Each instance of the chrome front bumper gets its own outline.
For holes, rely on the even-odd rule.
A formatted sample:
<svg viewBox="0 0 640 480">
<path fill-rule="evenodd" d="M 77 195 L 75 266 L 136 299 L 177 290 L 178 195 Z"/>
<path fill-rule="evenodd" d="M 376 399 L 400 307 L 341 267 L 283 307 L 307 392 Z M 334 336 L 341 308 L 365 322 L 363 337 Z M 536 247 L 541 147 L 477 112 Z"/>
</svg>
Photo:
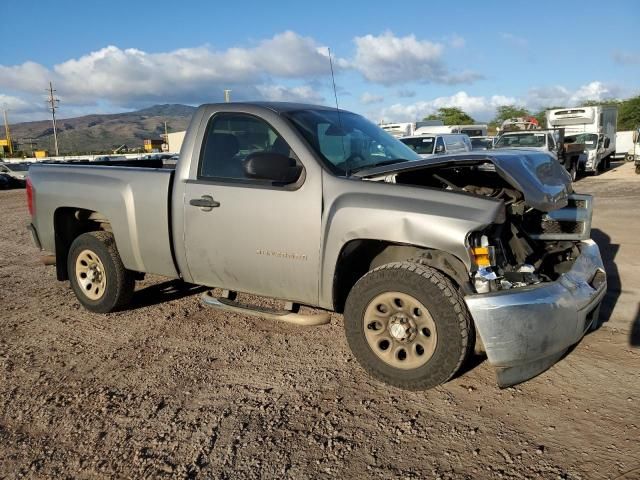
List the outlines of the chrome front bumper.
<svg viewBox="0 0 640 480">
<path fill-rule="evenodd" d="M 570 271 L 560 276 L 556 281 L 522 288 L 467 296 L 465 300 L 485 349 L 490 364 L 496 368 L 498 384 L 503 387 L 519 383 L 535 376 L 551 366 L 573 345 L 578 342 L 597 318 L 600 304 L 606 292 L 606 277 L 598 246 L 593 240 L 584 240 L 579 245 L 581 252 Z"/>
</svg>

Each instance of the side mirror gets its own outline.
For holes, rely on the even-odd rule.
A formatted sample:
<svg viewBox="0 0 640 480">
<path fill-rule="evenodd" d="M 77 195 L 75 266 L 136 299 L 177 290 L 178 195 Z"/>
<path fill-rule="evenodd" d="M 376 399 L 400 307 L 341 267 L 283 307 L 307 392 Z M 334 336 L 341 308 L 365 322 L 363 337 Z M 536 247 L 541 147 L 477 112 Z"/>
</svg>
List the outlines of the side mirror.
<svg viewBox="0 0 640 480">
<path fill-rule="evenodd" d="M 283 184 L 289 184 L 295 182 L 299 178 L 303 168 L 293 159 L 281 154 L 272 152 L 256 152 L 247 156 L 243 166 L 245 174 L 248 178 L 266 180 Z"/>
<path fill-rule="evenodd" d="M 435 154 L 444 153 L 445 149 L 446 148 L 442 145 L 437 145 L 435 148 Z"/>
</svg>

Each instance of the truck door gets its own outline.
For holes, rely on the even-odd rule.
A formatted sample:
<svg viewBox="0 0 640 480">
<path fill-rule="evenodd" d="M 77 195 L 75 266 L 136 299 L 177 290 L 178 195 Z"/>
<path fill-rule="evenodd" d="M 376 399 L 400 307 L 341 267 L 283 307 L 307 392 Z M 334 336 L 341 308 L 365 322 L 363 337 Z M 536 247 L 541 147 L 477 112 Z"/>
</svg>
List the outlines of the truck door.
<svg viewBox="0 0 640 480">
<path fill-rule="evenodd" d="M 315 304 L 318 298 L 319 261 L 322 193 L 320 167 L 316 164 L 305 166 L 281 135 L 264 119 L 244 113 L 222 112 L 210 117 L 205 131 L 196 175 L 186 183 L 184 202 L 184 217 L 185 247 L 189 273 L 194 283 L 306 303 Z M 257 152 L 277 152 L 294 159 L 304 169 L 297 181 L 284 185 L 248 177 L 243 168 L 243 162 L 249 155 Z"/>
</svg>

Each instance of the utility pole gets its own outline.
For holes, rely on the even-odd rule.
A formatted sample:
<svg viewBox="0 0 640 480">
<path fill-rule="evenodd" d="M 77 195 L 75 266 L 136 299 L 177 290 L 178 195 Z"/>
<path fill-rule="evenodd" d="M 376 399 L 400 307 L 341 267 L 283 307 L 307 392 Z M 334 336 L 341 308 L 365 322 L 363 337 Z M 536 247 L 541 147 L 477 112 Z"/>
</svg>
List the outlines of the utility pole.
<svg viewBox="0 0 640 480">
<path fill-rule="evenodd" d="M 58 142 L 57 137 L 57 132 L 56 123 L 55 112 L 58 107 L 59 99 L 55 98 L 54 95 L 55 90 L 52 86 L 52 82 L 49 82 L 49 87 L 48 91 L 49 95 L 47 99 L 47 102 L 52 113 L 52 117 L 53 129 L 54 137 L 55 151 L 56 156 L 59 156 Z"/>
<path fill-rule="evenodd" d="M 29 144 L 31 148 L 31 157 L 33 157 L 35 156 L 34 151 L 35 148 L 34 148 L 37 144 L 38 143 L 34 142 L 32 137 L 29 137 Z"/>
<path fill-rule="evenodd" d="M 229 103 L 231 101 L 231 97 L 230 95 L 232 90 L 228 89 L 225 89 L 224 92 L 224 97 L 225 103 Z"/>
<path fill-rule="evenodd" d="M 4 113 L 5 135 L 7 142 L 10 156 L 14 155 L 13 154 L 13 148 L 12 143 L 9 126 L 7 115 L 7 111 L 5 108 Z"/>
<path fill-rule="evenodd" d="M 167 151 L 169 151 L 169 143 L 168 132 L 167 123 L 168 122 L 164 121 L 164 138 L 166 146 Z"/>
</svg>

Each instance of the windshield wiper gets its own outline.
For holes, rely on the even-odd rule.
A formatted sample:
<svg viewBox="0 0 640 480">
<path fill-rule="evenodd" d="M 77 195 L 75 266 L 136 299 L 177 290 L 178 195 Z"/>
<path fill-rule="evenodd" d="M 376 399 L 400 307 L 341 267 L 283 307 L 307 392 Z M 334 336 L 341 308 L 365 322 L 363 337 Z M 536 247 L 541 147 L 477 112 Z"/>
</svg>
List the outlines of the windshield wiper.
<svg viewBox="0 0 640 480">
<path fill-rule="evenodd" d="M 410 161 L 411 160 L 405 159 L 389 159 L 385 160 L 371 164 L 367 165 L 351 169 L 351 173 L 353 173 L 378 167 L 388 165 Z"/>
</svg>

